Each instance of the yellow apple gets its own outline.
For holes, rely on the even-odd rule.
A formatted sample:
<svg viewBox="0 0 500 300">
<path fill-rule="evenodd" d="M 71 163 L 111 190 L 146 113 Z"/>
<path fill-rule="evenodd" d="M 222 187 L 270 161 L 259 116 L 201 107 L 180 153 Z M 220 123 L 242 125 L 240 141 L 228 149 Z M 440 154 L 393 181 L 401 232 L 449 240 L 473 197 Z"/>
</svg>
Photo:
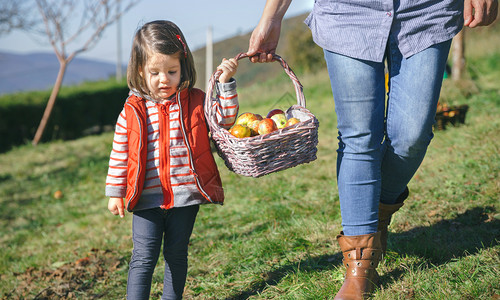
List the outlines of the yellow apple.
<svg viewBox="0 0 500 300">
<path fill-rule="evenodd" d="M 288 119 L 285 125 L 285 127 L 291 126 L 300 122 L 300 120 L 296 118 L 292 117 L 293 118 Z"/>
<path fill-rule="evenodd" d="M 259 124 L 261 120 L 255 120 L 248 123 L 248 127 L 249 127 L 251 131 L 251 135 L 254 136 L 259 135 L 258 128 L 259 128 Z"/>
<path fill-rule="evenodd" d="M 255 120 L 259 120 L 259 116 L 262 120 L 262 116 L 261 118 L 260 115 L 257 115 L 249 112 L 245 112 L 247 113 L 244 113 L 239 116 L 238 117 L 235 122 L 236 125 L 242 125 L 246 126 L 251 122 Z"/>
<path fill-rule="evenodd" d="M 278 129 L 284 128 L 287 121 L 285 114 L 278 113 L 271 116 L 271 119 L 275 122 Z"/>
<path fill-rule="evenodd" d="M 251 135 L 251 129 L 246 126 L 238 124 L 237 124 L 233 126 L 229 131 L 232 135 L 238 138 L 250 137 Z"/>
</svg>

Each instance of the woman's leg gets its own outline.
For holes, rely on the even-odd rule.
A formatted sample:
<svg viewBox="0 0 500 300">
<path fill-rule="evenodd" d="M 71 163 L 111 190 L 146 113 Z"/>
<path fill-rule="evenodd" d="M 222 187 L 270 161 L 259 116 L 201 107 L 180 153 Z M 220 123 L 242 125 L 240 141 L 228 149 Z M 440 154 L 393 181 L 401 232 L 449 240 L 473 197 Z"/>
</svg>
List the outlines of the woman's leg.
<svg viewBox="0 0 500 300">
<path fill-rule="evenodd" d="M 394 204 L 399 195 L 401 195 L 423 160 L 428 146 L 433 136 L 432 127 L 435 121 L 435 115 L 451 40 L 433 46 L 406 59 L 401 55 L 391 36 L 387 54 L 388 67 L 390 75 L 390 90 L 388 99 L 386 131 L 385 152 L 382 161 L 382 175 L 381 202 L 385 204 Z"/>
<path fill-rule="evenodd" d="M 145 299 L 149 299 L 153 272 L 157 263 L 161 247 L 163 235 L 163 215 L 161 209 L 149 209 L 146 210 L 134 212 L 133 217 L 133 241 L 134 247 L 129 269 L 127 287 L 127 299 L 136 300 Z"/>
<path fill-rule="evenodd" d="M 339 143 L 337 163 L 337 177 L 344 236 L 353 236 L 373 233 L 377 231 L 377 215 L 381 185 L 381 173 L 382 145 L 384 134 L 385 97 L 384 64 L 350 58 L 324 50 L 331 83 L 337 118 L 339 137 Z"/>
<path fill-rule="evenodd" d="M 165 259 L 165 263 L 164 286 L 162 299 L 181 299 L 184 289 L 187 274 L 188 264 L 188 244 L 199 208 L 199 204 L 193 206 L 174 208 L 166 211 L 165 234 L 163 254 Z"/>
</svg>

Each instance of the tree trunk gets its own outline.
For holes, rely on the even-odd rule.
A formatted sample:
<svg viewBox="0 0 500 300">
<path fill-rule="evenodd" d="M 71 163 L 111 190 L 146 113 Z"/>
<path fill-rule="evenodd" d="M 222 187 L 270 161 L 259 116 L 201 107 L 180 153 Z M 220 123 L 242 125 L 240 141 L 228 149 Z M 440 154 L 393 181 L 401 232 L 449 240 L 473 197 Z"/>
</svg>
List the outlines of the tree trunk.
<svg viewBox="0 0 500 300">
<path fill-rule="evenodd" d="M 453 47 L 452 52 L 452 70 L 451 74 L 453 82 L 462 79 L 465 67 L 465 58 L 464 54 L 465 50 L 465 39 L 464 35 L 466 35 L 463 28 L 454 38 L 452 43 Z"/>
<path fill-rule="evenodd" d="M 35 147 L 40 141 L 44 132 L 49 119 L 53 109 L 57 96 L 62 85 L 63 80 L 67 66 L 67 62 L 63 60 L 60 61 L 60 66 L 56 81 L 47 104 L 43 115 L 34 137 L 32 143 Z"/>
</svg>

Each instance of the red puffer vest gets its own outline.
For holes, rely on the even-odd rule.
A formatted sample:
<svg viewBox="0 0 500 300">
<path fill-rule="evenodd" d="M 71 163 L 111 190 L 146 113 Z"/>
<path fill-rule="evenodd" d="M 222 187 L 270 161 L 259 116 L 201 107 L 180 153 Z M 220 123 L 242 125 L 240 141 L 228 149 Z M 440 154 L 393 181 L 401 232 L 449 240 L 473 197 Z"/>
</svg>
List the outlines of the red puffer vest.
<svg viewBox="0 0 500 300">
<path fill-rule="evenodd" d="M 179 100 L 180 114 L 182 118 L 181 129 L 188 150 L 191 172 L 194 176 L 197 188 L 209 203 L 215 203 L 222 204 L 224 200 L 224 194 L 221 179 L 213 156 L 211 151 L 207 125 L 204 113 L 204 103 L 205 94 L 200 89 L 183 89 L 177 97 Z M 141 194 L 145 180 L 147 151 L 147 138 L 146 107 L 143 99 L 131 94 L 125 105 L 129 151 L 126 200 L 127 211 L 132 211 Z M 170 189 L 163 190 L 171 193 L 163 196 L 174 200 L 174 196 Z M 160 168 L 160 177 L 168 177 L 167 171 Z M 165 208 L 170 208 L 174 205 L 174 201 L 170 201 L 170 204 Z M 166 178 L 166 185 L 171 181 Z"/>
</svg>

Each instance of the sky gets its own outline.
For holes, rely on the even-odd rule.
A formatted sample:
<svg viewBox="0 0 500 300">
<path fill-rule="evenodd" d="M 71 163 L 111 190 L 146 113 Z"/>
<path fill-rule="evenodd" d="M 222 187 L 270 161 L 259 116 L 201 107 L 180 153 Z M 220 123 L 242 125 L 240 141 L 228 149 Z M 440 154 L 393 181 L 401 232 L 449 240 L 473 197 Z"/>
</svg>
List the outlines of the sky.
<svg viewBox="0 0 500 300">
<path fill-rule="evenodd" d="M 208 28 L 212 26 L 212 33 L 214 42 L 242 33 L 251 32 L 258 22 L 262 13 L 266 0 L 254 0 L 248 1 L 234 0 L 142 0 L 124 15 L 121 21 L 121 36 L 122 62 L 126 64 L 130 51 L 130 47 L 133 36 L 138 27 L 147 22 L 160 19 L 170 20 L 177 24 L 184 34 L 191 51 L 205 46 Z M 0 36 L 0 52 L 8 52 L 22 54 L 34 52 L 54 52 L 46 37 L 32 34 L 28 34 L 22 31 L 13 31 L 8 35 Z M 113 24 L 107 28 L 96 46 L 89 50 L 76 56 L 82 58 L 87 58 L 109 62 L 116 63 L 118 54 L 117 35 L 117 25 Z M 314 0 L 293 0 L 284 18 L 286 18 L 309 12 L 312 8 Z"/>
</svg>

